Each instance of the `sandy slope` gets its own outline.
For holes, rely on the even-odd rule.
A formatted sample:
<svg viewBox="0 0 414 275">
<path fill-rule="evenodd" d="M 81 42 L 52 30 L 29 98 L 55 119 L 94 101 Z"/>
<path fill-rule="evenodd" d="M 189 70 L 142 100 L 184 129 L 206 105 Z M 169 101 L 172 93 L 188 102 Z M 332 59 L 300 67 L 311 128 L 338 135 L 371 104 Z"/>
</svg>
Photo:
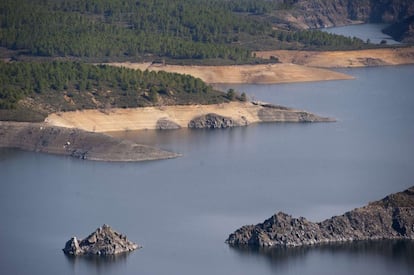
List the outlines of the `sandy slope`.
<svg viewBox="0 0 414 275">
<path fill-rule="evenodd" d="M 229 117 L 238 118 L 244 116 L 250 123 L 258 122 L 258 106 L 248 103 L 238 103 L 234 102 L 229 104 L 209 105 L 163 106 L 165 107 L 151 107 L 123 109 L 111 109 L 107 112 L 103 112 L 99 110 L 87 110 L 71 112 L 66 112 L 49 115 L 46 119 L 46 123 L 52 125 L 73 128 L 77 128 L 94 132 L 103 132 L 131 130 L 156 129 L 158 119 L 167 119 L 173 121 L 181 127 L 187 127 L 189 121 L 195 117 L 209 113 L 214 113 Z"/>
<path fill-rule="evenodd" d="M 300 65 L 315 67 L 328 68 L 355 67 L 390 65 L 414 64 L 414 47 L 408 47 L 406 48 L 395 48 L 362 50 L 350 51 L 293 51 L 281 50 L 256 52 L 256 56 L 263 58 L 277 57 L 282 63 L 292 63 Z"/>
<path fill-rule="evenodd" d="M 199 78 L 208 83 L 222 83 L 235 84 L 240 83 L 263 84 L 296 82 L 319 81 L 345 79 L 350 79 L 353 77 L 340 73 L 324 69 L 316 68 L 311 68 L 294 64 L 241 65 L 229 66 L 187 66 L 165 65 L 146 63 L 134 63 L 126 62 L 124 63 L 109 63 L 109 65 L 124 67 L 143 70 L 174 72 L 182 74 L 188 74 Z"/>
<path fill-rule="evenodd" d="M 231 119 L 237 125 L 243 125 L 260 122 L 294 122 L 317 121 L 333 121 L 328 118 L 322 118 L 306 112 L 282 107 L 269 107 L 257 105 L 249 102 L 244 103 L 240 102 L 211 105 L 189 105 L 120 109 L 111 109 L 107 111 L 97 110 L 85 110 L 81 111 L 57 113 L 49 115 L 44 121 L 49 125 L 72 128 L 76 128 L 92 132 L 105 132 L 131 130 L 159 129 L 159 120 L 167 120 L 182 128 L 186 128 L 192 119 L 209 114 L 214 114 Z"/>
<path fill-rule="evenodd" d="M 293 51 L 281 50 L 256 52 L 256 57 L 267 58 L 273 56 L 277 57 L 282 63 L 276 64 L 246 65 L 224 66 L 188 66 L 166 65 L 146 63 L 132 63 L 128 62 L 120 63 L 109 63 L 109 65 L 124 67 L 143 70 L 174 72 L 176 73 L 187 74 L 200 78 L 208 83 L 222 83 L 235 84 L 239 83 L 264 84 L 298 82 L 317 81 L 347 79 L 353 78 L 348 75 L 325 69 L 326 68 L 361 67 L 372 66 L 414 64 L 414 47 L 408 47 L 406 48 L 395 48 L 347 51 Z"/>
</svg>

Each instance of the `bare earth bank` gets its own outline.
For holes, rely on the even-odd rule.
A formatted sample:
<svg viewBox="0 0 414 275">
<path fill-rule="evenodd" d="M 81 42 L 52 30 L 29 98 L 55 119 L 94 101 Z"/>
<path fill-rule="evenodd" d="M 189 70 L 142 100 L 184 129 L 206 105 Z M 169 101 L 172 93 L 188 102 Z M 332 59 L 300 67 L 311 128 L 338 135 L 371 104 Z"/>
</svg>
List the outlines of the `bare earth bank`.
<svg viewBox="0 0 414 275">
<path fill-rule="evenodd" d="M 256 56 L 265 59 L 276 58 L 282 63 L 274 64 L 246 65 L 222 66 L 189 66 L 167 65 L 147 63 L 132 63 L 128 62 L 116 63 L 107 63 L 109 65 L 134 69 L 171 72 L 191 75 L 211 84 L 221 83 L 232 84 L 241 84 L 245 83 L 254 84 L 268 84 L 317 81 L 336 80 L 353 79 L 349 75 L 329 70 L 328 68 L 360 67 L 394 65 L 414 64 L 414 47 L 407 47 L 403 48 L 392 48 L 344 51 L 308 51 L 286 50 L 265 51 L 255 52 Z"/>
<path fill-rule="evenodd" d="M 167 159 L 180 156 L 174 153 L 165 151 L 152 147 L 128 141 L 115 138 L 99 133 L 86 132 L 82 130 L 65 128 L 47 125 L 42 123 L 4 122 L 0 121 L 0 147 L 12 148 L 16 148 L 29 151 L 40 152 L 69 156 L 81 159 L 95 160 L 100 161 L 137 161 Z"/>
<path fill-rule="evenodd" d="M 76 128 L 92 132 L 105 132 L 131 130 L 160 129 L 195 128 L 224 128 L 238 126 L 245 126 L 252 123 L 265 122 L 327 122 L 335 120 L 318 116 L 305 111 L 297 110 L 284 107 L 261 103 L 243 102 L 232 102 L 230 103 L 207 105 L 190 105 L 168 106 L 138 108 L 122 109 L 96 110 L 88 110 L 69 112 L 55 113 L 48 116 L 45 121 L 47 125 L 71 128 Z"/>
<path fill-rule="evenodd" d="M 352 79 L 351 76 L 341 73 L 319 68 L 311 68 L 295 64 L 271 64 L 249 65 L 219 66 L 192 66 L 164 65 L 158 64 L 121 62 L 123 63 L 108 63 L 108 65 L 144 70 L 157 71 L 163 71 L 190 75 L 211 84 L 241 84 L 245 83 L 252 84 L 274 84 L 279 83 L 302 82 Z"/>
<path fill-rule="evenodd" d="M 414 64 L 414 47 L 406 47 L 404 48 L 395 48 L 373 49 L 364 50 L 342 51 L 296 51 L 280 50 L 255 52 L 256 56 L 261 58 L 268 59 L 271 57 L 278 58 L 281 63 L 291 63 L 310 67 L 329 68 L 361 67 L 374 66 L 399 65 Z"/>
</svg>

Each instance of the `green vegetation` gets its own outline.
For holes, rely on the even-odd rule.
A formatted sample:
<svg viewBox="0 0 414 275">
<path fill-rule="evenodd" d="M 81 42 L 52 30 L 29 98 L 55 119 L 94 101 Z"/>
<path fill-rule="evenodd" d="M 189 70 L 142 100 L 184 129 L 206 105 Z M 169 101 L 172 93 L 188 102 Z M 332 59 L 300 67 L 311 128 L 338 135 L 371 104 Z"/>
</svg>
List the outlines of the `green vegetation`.
<svg viewBox="0 0 414 275">
<path fill-rule="evenodd" d="M 357 48 L 363 45 L 362 41 L 316 31 L 282 31 L 273 29 L 271 23 L 266 20 L 266 16 L 276 10 L 290 8 L 295 1 L 240 0 L 125 0 L 121 1 L 105 0 L 2 0 L 0 4 L 0 46 L 15 50 L 24 50 L 28 55 L 54 57 L 63 56 L 81 58 L 85 60 L 154 60 L 160 57 L 171 59 L 212 60 L 226 60 L 236 63 L 248 63 L 257 62 L 251 55 L 251 50 L 258 50 L 271 47 L 275 49 L 280 48 Z"/>
<path fill-rule="evenodd" d="M 189 76 L 172 73 L 134 70 L 103 65 L 96 66 L 77 62 L 55 62 L 16 62 L 8 63 L 0 62 L 0 106 L 2 119 L 5 119 L 8 110 L 13 113 L 25 106 L 32 110 L 33 104 L 44 110 L 44 116 L 48 112 L 84 109 L 104 109 L 116 107 L 123 108 L 159 105 L 182 104 L 209 104 L 227 102 L 226 94 L 214 90 L 200 79 Z"/>
</svg>

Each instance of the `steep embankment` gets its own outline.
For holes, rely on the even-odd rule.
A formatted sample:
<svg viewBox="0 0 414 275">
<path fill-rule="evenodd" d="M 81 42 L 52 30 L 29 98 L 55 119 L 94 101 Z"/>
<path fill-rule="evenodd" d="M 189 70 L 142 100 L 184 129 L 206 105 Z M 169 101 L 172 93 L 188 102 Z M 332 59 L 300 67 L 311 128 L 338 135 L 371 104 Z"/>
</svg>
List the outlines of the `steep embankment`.
<svg viewBox="0 0 414 275">
<path fill-rule="evenodd" d="M 383 32 L 391 36 L 398 41 L 405 43 L 409 43 L 414 44 L 414 15 L 411 16 L 394 24 L 393 24 L 383 30 Z"/>
<path fill-rule="evenodd" d="M 173 158 L 180 155 L 148 146 L 137 144 L 133 142 L 118 139 L 99 133 L 86 132 L 78 129 L 71 129 L 47 125 L 43 123 L 30 123 L 0 122 L 0 147 L 15 148 L 30 151 L 64 155 L 82 159 L 105 161 L 138 161 L 164 159 Z"/>
<path fill-rule="evenodd" d="M 402 192 L 390 195 L 379 201 L 374 202 L 346 213 L 340 216 L 336 216 L 319 223 L 311 222 L 302 217 L 296 218 L 281 212 L 277 213 L 267 220 L 256 225 L 252 225 L 244 226 L 232 233 L 226 241 L 229 245 L 242 246 L 277 247 L 309 245 L 359 240 L 396 239 L 414 239 L 414 186 Z"/>
<path fill-rule="evenodd" d="M 48 125 L 81 129 L 93 132 L 102 132 L 151 129 L 200 128 L 222 128 L 247 125 L 252 123 L 263 122 L 319 122 L 332 121 L 332 119 L 320 117 L 307 112 L 278 106 L 246 102 L 233 102 L 213 105 L 191 105 L 152 107 L 124 109 L 94 110 L 87 110 L 72 112 L 66 112 L 51 114 L 45 119 Z"/>
<path fill-rule="evenodd" d="M 334 68 L 353 67 L 381 66 L 388 65 L 393 65 L 414 64 L 414 47 L 406 47 L 408 48 L 382 49 L 356 50 L 354 51 L 290 51 L 285 50 L 267 51 L 256 52 L 256 56 L 267 59 L 273 56 L 273 57 L 278 58 L 280 62 L 287 63 L 292 63 L 312 67 Z"/>
</svg>

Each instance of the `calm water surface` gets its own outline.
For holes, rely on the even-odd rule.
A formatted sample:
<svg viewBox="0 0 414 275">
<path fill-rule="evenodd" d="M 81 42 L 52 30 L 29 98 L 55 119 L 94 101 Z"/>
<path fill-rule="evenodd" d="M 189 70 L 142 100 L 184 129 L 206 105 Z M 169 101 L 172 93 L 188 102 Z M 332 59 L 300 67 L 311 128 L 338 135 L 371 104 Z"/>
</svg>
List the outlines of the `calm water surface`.
<svg viewBox="0 0 414 275">
<path fill-rule="evenodd" d="M 0 274 L 265 274 L 411 274 L 414 267 L 414 244 L 410 242 L 369 242 L 311 248 L 264 250 L 239 250 L 228 247 L 224 241 L 230 233 L 242 225 L 258 223 L 276 212 L 281 211 L 318 221 L 381 198 L 387 194 L 400 191 L 413 185 L 414 173 L 414 66 L 392 67 L 342 70 L 356 77 L 355 80 L 275 85 L 246 85 L 234 87 L 257 99 L 294 107 L 337 118 L 337 123 L 305 124 L 263 124 L 242 128 L 213 131 L 194 131 L 182 130 L 162 132 L 151 131 L 129 132 L 123 135 L 131 139 L 182 153 L 183 157 L 172 160 L 138 163 L 104 163 L 84 161 L 64 157 L 9 150 L 0 150 L 0 248 Z M 103 260 L 94 258 L 74 259 L 66 257 L 61 250 L 71 236 L 85 237 L 103 223 L 107 223 L 145 247 L 128 255 Z"/>
<path fill-rule="evenodd" d="M 368 38 L 371 43 L 378 44 L 384 39 L 388 44 L 401 44 L 400 42 L 396 41 L 390 36 L 381 31 L 389 25 L 385 24 L 359 24 L 357 25 L 351 25 L 339 27 L 325 28 L 320 30 L 327 32 L 335 34 L 359 38 L 366 42 Z"/>
</svg>

